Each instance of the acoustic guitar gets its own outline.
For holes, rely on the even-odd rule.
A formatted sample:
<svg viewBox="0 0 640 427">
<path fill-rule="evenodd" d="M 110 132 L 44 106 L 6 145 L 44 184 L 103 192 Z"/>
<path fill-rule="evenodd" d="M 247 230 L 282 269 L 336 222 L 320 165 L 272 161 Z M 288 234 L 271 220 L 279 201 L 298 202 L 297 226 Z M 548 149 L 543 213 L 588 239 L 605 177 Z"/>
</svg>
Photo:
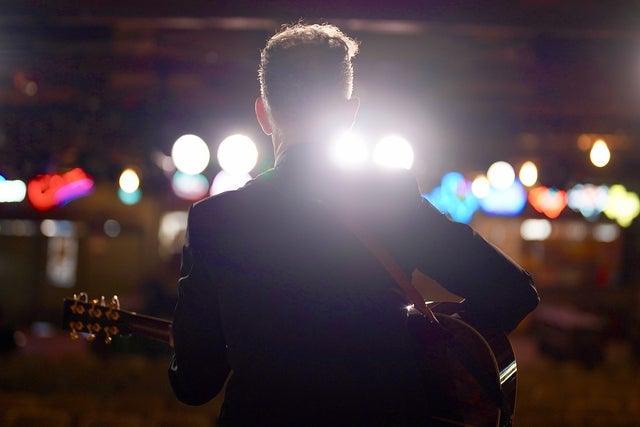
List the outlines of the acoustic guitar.
<svg viewBox="0 0 640 427">
<path fill-rule="evenodd" d="M 479 427 L 506 427 L 511 425 L 516 394 L 517 364 L 509 340 L 504 334 L 477 329 L 464 319 L 460 303 L 428 303 L 446 334 L 445 335 L 433 328 L 417 328 L 416 349 L 423 360 L 423 377 L 433 425 L 437 427 L 444 426 Z M 90 300 L 85 292 L 64 300 L 63 328 L 70 331 L 72 339 L 84 337 L 91 342 L 99 337 L 109 344 L 114 337 L 131 335 L 151 338 L 171 345 L 171 321 L 122 309 L 116 295 L 107 301 L 104 297 Z M 409 319 L 422 320 L 409 310 Z"/>
</svg>

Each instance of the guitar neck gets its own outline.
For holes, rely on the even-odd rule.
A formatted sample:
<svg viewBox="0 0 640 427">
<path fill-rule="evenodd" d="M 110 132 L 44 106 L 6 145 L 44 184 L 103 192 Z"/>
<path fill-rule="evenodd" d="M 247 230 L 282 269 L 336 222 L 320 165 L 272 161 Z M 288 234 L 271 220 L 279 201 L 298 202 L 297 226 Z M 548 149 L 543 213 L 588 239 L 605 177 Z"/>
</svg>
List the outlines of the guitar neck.
<svg viewBox="0 0 640 427">
<path fill-rule="evenodd" d="M 171 344 L 171 332 L 172 322 L 168 320 L 140 314 L 133 312 L 127 312 L 121 310 L 128 323 L 129 334 L 143 336 Z"/>
</svg>

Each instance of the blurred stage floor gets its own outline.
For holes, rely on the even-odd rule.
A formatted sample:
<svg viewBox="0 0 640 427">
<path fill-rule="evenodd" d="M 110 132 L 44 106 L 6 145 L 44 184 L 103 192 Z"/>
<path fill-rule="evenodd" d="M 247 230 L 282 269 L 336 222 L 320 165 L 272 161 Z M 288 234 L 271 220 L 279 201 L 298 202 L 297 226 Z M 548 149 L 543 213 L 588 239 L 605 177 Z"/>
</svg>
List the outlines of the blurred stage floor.
<svg viewBox="0 0 640 427">
<path fill-rule="evenodd" d="M 193 408 L 178 404 L 173 397 L 166 376 L 169 348 L 161 348 L 157 355 L 128 353 L 126 346 L 107 348 L 80 340 L 72 341 L 67 334 L 57 333 L 42 337 L 30 337 L 22 348 L 12 356 L 2 356 L 3 368 L 0 372 L 0 394 L 30 395 L 49 401 L 55 396 L 83 395 L 83 402 L 101 402 L 106 398 L 132 399 L 130 396 L 144 396 L 149 402 L 165 409 L 209 414 L 213 424 L 220 402 L 219 398 L 202 408 Z M 610 342 L 604 350 L 603 361 L 591 369 L 574 360 L 554 360 L 541 352 L 535 338 L 523 333 L 516 333 L 510 337 L 518 362 L 518 389 L 514 427 L 590 426 L 595 427 L 640 427 L 640 371 L 633 359 L 628 345 L 623 342 Z"/>
</svg>

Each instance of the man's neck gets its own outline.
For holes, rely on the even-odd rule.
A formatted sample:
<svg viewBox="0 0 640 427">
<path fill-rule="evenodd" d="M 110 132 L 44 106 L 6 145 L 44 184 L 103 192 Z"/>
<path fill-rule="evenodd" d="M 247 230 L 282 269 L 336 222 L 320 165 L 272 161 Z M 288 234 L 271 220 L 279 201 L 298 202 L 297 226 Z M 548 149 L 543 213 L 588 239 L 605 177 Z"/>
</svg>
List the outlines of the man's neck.
<svg viewBox="0 0 640 427">
<path fill-rule="evenodd" d="M 313 133 L 302 135 L 298 133 L 284 134 L 274 132 L 272 136 L 272 141 L 274 150 L 274 154 L 277 164 L 277 159 L 287 151 L 289 147 L 298 146 L 302 144 L 307 145 L 311 144 L 315 145 L 328 143 L 329 137 L 323 136 L 325 134 Z"/>
</svg>

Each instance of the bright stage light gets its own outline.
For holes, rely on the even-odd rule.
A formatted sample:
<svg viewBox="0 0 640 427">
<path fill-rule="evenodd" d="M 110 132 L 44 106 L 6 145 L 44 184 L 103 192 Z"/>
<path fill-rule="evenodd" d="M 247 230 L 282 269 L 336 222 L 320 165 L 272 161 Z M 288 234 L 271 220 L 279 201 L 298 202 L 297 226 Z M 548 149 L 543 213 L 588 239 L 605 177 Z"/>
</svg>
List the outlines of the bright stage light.
<svg viewBox="0 0 640 427">
<path fill-rule="evenodd" d="M 414 152 L 412 146 L 406 139 L 399 136 L 387 136 L 382 139 L 375 147 L 373 154 L 373 161 L 378 164 L 388 167 L 395 167 L 407 169 L 411 169 L 414 159 Z"/>
<path fill-rule="evenodd" d="M 237 134 L 228 137 L 223 140 L 218 147 L 217 156 L 218 161 L 222 169 L 232 174 L 247 174 L 256 166 L 258 158 L 258 151 L 254 142 L 248 136 Z"/>
<path fill-rule="evenodd" d="M 366 162 L 369 156 L 368 149 L 362 138 L 352 132 L 348 132 L 339 139 L 331 148 L 331 154 L 334 161 L 343 166 L 355 166 L 360 165 Z"/>
<path fill-rule="evenodd" d="M 204 140 L 195 135 L 188 134 L 180 137 L 173 144 L 171 155 L 173 161 L 176 168 L 183 173 L 190 175 L 196 175 L 202 172 L 208 166 L 210 158 L 210 152 L 208 147 Z"/>
</svg>

